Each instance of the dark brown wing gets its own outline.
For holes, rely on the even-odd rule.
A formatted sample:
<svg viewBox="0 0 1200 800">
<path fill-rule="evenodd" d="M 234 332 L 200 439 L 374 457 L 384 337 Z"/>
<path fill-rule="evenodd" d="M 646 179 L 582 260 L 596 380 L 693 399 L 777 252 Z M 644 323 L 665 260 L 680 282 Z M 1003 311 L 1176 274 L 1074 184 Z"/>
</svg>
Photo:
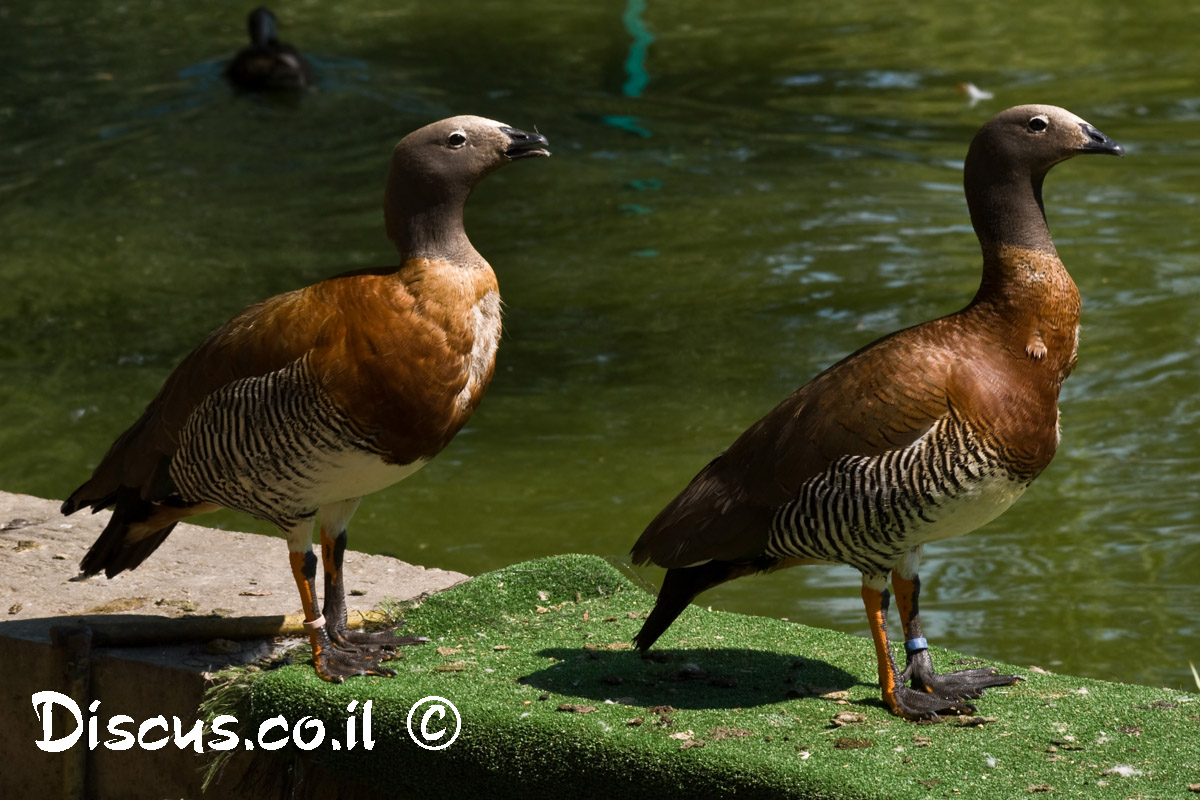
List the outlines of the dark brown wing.
<svg viewBox="0 0 1200 800">
<path fill-rule="evenodd" d="M 292 322 L 291 309 L 306 302 L 306 289 L 277 296 L 248 308 L 213 333 L 180 363 L 138 420 L 115 441 L 91 477 L 66 500 L 62 511 L 69 514 L 87 505 L 99 510 L 113 503 L 120 488 L 135 489 L 142 500 L 163 501 L 172 491 L 167 469 L 178 446 L 178 434 L 191 413 L 210 393 L 235 380 L 264 375 L 282 368 L 307 354 L 313 346 L 313 331 L 329 326 L 332 312 L 312 316 L 301 331 Z"/>
</svg>

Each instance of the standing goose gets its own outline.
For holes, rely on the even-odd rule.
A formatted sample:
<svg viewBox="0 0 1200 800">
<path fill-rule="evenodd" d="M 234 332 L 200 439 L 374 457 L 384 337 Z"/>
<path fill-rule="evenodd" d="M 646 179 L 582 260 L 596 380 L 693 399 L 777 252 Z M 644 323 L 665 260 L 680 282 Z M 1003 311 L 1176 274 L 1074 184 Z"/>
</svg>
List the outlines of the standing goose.
<svg viewBox="0 0 1200 800">
<path fill-rule="evenodd" d="M 501 328 L 499 287 L 491 267 L 472 246 L 463 228 L 463 207 L 471 190 L 482 178 L 510 161 L 548 155 L 546 138 L 479 117 L 459 116 L 433 123 L 404 137 L 395 148 L 385 191 L 385 229 L 400 252 L 399 266 L 350 272 L 249 307 L 211 335 L 178 366 L 138 420 L 116 440 L 92 476 L 63 503 L 62 513 L 115 506 L 111 520 L 80 564 L 85 575 L 104 571 L 110 578 L 145 561 L 182 518 L 226 507 L 269 521 L 285 535 L 319 676 L 336 683 L 356 674 L 394 675 L 380 664 L 391 647 L 421 640 L 347 631 L 342 570 L 347 525 L 362 496 L 394 484 L 416 471 L 446 446 L 475 410 L 492 375 Z M 316 558 L 312 550 L 313 521 L 319 513 L 325 584 L 324 606 L 317 611 Z"/>
<path fill-rule="evenodd" d="M 226 77 L 238 88 L 253 91 L 295 91 L 308 89 L 312 82 L 311 68 L 295 47 L 277 38 L 278 20 L 269 9 L 260 6 L 248 15 L 247 22 L 251 43 L 240 50 L 226 68 Z"/>
<path fill-rule="evenodd" d="M 965 700 L 980 696 L 985 688 L 1015 683 L 1020 678 L 985 669 L 936 674 L 919 623 L 919 564 L 925 543 L 969 533 L 1006 510 L 1050 462 L 1059 441 L 1057 398 L 1063 382 L 1075 366 L 1081 297 L 1055 250 L 1043 213 L 1042 183 L 1051 166 L 1079 154 L 1123 155 L 1122 148 L 1079 117 L 1054 106 L 1026 105 L 1005 110 L 985 124 L 972 141 L 965 161 L 964 182 L 971 219 L 983 252 L 983 275 L 977 295 L 962 311 L 885 336 L 827 369 L 756 423 L 711 463 L 654 519 L 632 548 L 633 561 L 668 568 L 656 605 L 634 641 L 644 654 L 698 593 L 739 576 L 804 564 L 847 564 L 863 573 L 862 595 L 876 651 L 883 700 L 893 713 L 911 721 L 974 711 Z M 898 670 L 889 646 L 886 623 L 890 572 L 905 637 L 906 669 Z"/>
</svg>

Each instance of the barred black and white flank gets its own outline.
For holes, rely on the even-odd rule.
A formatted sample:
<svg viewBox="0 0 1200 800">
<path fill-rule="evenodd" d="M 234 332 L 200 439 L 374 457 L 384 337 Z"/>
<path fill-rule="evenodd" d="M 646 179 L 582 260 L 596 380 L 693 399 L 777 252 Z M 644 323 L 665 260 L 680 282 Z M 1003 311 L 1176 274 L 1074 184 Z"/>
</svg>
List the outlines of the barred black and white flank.
<svg viewBox="0 0 1200 800">
<path fill-rule="evenodd" d="M 321 506 L 335 499 L 360 496 L 387 486 L 424 465 L 424 460 L 401 466 L 383 464 L 379 450 L 332 401 L 312 375 L 307 356 L 274 373 L 235 381 L 208 395 L 195 409 L 180 433 L 179 448 L 171 461 L 170 476 L 183 499 L 190 503 L 213 503 L 258 517 L 286 530 L 313 515 Z"/>
<path fill-rule="evenodd" d="M 998 516 L 1025 491 L 1033 477 L 1015 475 L 997 450 L 951 415 L 935 423 L 928 432 L 909 446 L 877 456 L 845 456 L 833 462 L 825 472 L 804 483 L 796 500 L 778 509 L 772 520 L 766 554 L 775 558 L 807 558 L 847 564 L 868 575 L 885 575 L 906 552 L 921 544 L 966 533 Z"/>
</svg>

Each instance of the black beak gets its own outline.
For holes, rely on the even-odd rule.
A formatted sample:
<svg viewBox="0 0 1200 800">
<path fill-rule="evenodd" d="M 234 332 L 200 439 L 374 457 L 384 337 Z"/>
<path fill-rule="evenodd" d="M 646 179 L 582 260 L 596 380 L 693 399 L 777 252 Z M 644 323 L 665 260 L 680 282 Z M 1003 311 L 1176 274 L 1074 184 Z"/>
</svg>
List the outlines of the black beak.
<svg viewBox="0 0 1200 800">
<path fill-rule="evenodd" d="M 551 155 L 547 149 L 549 144 L 547 138 L 536 132 L 529 132 L 507 127 L 501 127 L 500 130 L 510 138 L 510 144 L 504 154 L 508 159 L 513 160 L 530 157 L 547 156 Z"/>
<path fill-rule="evenodd" d="M 1123 147 L 1112 140 L 1103 133 L 1089 124 L 1081 122 L 1080 126 L 1087 140 L 1081 148 L 1081 152 L 1088 153 L 1105 154 L 1123 157 L 1124 153 Z"/>
</svg>

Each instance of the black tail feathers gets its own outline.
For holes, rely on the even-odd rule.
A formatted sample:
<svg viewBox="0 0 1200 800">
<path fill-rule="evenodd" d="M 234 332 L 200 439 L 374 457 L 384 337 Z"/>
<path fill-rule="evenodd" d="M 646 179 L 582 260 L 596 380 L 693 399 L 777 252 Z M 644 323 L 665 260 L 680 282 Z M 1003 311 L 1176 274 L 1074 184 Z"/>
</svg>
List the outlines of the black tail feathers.
<svg viewBox="0 0 1200 800">
<path fill-rule="evenodd" d="M 153 525 L 149 520 L 155 509 L 153 505 L 139 498 L 123 497 L 118 500 L 109 523 L 81 561 L 81 570 L 87 577 L 103 571 L 109 579 L 124 571 L 136 568 L 160 546 L 178 522 L 172 522 L 164 527 L 147 531 L 147 527 Z M 74 511 L 88 503 L 75 503 Z M 67 503 L 64 503 L 64 513 L 70 513 Z"/>
<path fill-rule="evenodd" d="M 662 587 L 653 610 L 634 639 L 635 645 L 644 655 L 697 595 L 709 588 L 745 574 L 759 571 L 762 567 L 752 564 L 737 564 L 730 562 L 713 561 L 698 566 L 668 569 L 664 577 Z"/>
</svg>

